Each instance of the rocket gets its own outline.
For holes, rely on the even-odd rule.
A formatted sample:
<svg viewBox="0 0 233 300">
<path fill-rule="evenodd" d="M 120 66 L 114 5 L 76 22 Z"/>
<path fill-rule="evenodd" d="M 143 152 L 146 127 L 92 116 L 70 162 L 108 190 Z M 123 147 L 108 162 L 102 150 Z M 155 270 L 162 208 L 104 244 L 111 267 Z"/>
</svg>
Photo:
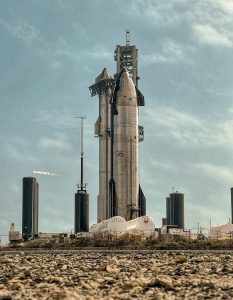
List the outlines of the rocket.
<svg viewBox="0 0 233 300">
<path fill-rule="evenodd" d="M 143 127 L 138 125 L 138 110 L 139 106 L 144 106 L 144 97 L 137 87 L 137 56 L 137 50 L 135 46 L 131 46 L 127 44 L 126 46 L 117 46 L 115 53 L 115 59 L 117 62 L 117 73 L 112 79 L 105 67 L 102 72 L 96 79 L 95 84 L 89 87 L 92 96 L 99 95 L 99 116 L 95 124 L 95 135 L 99 137 L 99 194 L 97 198 L 97 223 L 101 222 L 115 216 L 122 216 L 126 221 L 142 216 L 146 216 L 146 199 L 142 191 L 139 181 L 139 143 L 144 139 L 144 132 Z"/>
<path fill-rule="evenodd" d="M 138 111 L 136 90 L 133 82 L 127 70 L 124 68 L 121 73 L 119 79 L 119 87 L 116 93 L 116 99 L 115 104 L 117 113 L 114 118 L 114 135 L 113 158 L 113 176 L 115 183 L 115 193 L 117 198 L 116 207 L 117 214 L 125 218 L 126 220 L 131 218 L 130 213 L 132 209 L 136 210 L 138 208 L 139 186 L 139 173 L 138 166 L 139 162 L 138 153 L 139 142 L 138 125 Z"/>
</svg>

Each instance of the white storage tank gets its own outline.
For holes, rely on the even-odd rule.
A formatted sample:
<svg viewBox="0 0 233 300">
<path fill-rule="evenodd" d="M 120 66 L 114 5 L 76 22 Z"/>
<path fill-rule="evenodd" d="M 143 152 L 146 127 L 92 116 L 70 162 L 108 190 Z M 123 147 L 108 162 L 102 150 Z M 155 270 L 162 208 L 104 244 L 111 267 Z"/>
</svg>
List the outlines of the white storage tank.
<svg viewBox="0 0 233 300">
<path fill-rule="evenodd" d="M 135 219 L 131 220 L 127 222 L 127 230 L 128 234 L 133 235 L 141 236 L 146 238 L 147 237 L 153 236 L 155 233 L 155 224 L 154 219 L 148 216 L 142 216 Z"/>
<path fill-rule="evenodd" d="M 116 236 L 117 237 L 121 236 L 126 233 L 127 229 L 127 225 L 126 221 L 123 217 L 119 216 L 115 216 L 113 217 L 108 219 L 101 222 L 97 224 L 92 225 L 90 228 L 90 232 L 95 235 L 99 235 L 99 234 Z"/>
</svg>

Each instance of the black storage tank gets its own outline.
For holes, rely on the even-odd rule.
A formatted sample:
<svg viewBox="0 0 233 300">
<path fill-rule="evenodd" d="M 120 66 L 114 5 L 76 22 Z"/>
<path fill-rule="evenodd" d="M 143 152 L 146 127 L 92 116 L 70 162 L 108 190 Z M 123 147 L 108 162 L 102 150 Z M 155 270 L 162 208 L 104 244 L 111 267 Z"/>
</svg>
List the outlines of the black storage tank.
<svg viewBox="0 0 233 300">
<path fill-rule="evenodd" d="M 33 237 L 38 234 L 38 200 L 39 186 L 37 182 L 35 177 L 24 177 L 23 180 L 23 189 L 22 210 L 22 236 L 24 240 L 28 240 L 29 238 Z"/>
<path fill-rule="evenodd" d="M 233 186 L 231 189 L 231 224 L 233 224 Z"/>
<path fill-rule="evenodd" d="M 166 222 L 167 224 L 165 225 L 169 225 L 173 224 L 171 222 L 171 204 L 170 197 L 166 197 Z"/>
<path fill-rule="evenodd" d="M 175 225 L 179 228 L 185 229 L 184 228 L 184 195 L 183 193 L 175 192 L 176 193 L 171 193 L 169 198 L 170 198 L 169 202 L 170 208 L 170 225 Z"/>
<path fill-rule="evenodd" d="M 33 224 L 32 237 L 38 236 L 38 223 L 39 207 L 39 184 L 37 181 L 35 184 L 35 190 L 33 202 Z"/>
<path fill-rule="evenodd" d="M 74 227 L 75 233 L 82 232 L 88 232 L 89 230 L 89 195 L 85 190 L 81 191 L 79 190 L 75 195 L 75 222 Z"/>
</svg>

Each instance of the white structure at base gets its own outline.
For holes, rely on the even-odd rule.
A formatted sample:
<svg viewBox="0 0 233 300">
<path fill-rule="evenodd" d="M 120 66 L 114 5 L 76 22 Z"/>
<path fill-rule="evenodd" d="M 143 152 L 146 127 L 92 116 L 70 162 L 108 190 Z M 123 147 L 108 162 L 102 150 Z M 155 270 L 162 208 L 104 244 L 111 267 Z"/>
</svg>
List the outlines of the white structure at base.
<svg viewBox="0 0 233 300">
<path fill-rule="evenodd" d="M 101 222 L 97 224 L 92 225 L 90 228 L 90 232 L 94 235 L 100 235 L 109 236 L 109 235 L 118 237 L 121 236 L 126 233 L 127 229 L 127 225 L 126 221 L 123 217 L 119 216 L 115 216 L 113 217 L 108 219 Z"/>
<path fill-rule="evenodd" d="M 190 230 L 184 230 L 173 225 L 163 225 L 161 228 L 161 235 L 173 235 L 180 236 L 185 238 L 196 239 L 197 237 L 197 235 L 193 235 Z"/>
<path fill-rule="evenodd" d="M 21 239 L 20 231 L 16 231 L 15 228 L 15 224 L 13 223 L 12 222 L 9 230 L 9 242 L 12 243 L 20 241 Z"/>
<path fill-rule="evenodd" d="M 127 221 L 127 232 L 129 235 L 147 237 L 154 236 L 155 234 L 155 223 L 153 219 L 151 217 L 147 216 L 143 216 Z"/>
<path fill-rule="evenodd" d="M 210 230 L 210 238 L 221 239 L 233 238 L 233 224 L 227 223 L 229 224 L 227 224 L 212 226 Z"/>
<path fill-rule="evenodd" d="M 183 235 L 183 229 L 175 227 L 172 225 L 165 225 L 161 227 L 161 235 L 169 234 L 172 235 L 179 235 L 179 236 Z"/>
</svg>

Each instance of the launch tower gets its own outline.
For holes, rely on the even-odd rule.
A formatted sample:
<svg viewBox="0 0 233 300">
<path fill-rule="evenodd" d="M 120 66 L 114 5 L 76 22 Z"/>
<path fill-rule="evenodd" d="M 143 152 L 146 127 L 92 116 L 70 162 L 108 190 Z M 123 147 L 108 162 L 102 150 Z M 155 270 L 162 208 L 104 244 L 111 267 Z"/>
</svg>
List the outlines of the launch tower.
<svg viewBox="0 0 233 300">
<path fill-rule="evenodd" d="M 114 59 L 116 62 L 116 67 L 117 73 L 115 76 L 120 73 L 123 68 L 127 69 L 131 78 L 132 78 L 133 82 L 136 87 L 138 86 L 138 79 L 140 79 L 138 76 L 138 50 L 135 45 L 130 45 L 130 31 L 126 31 L 126 45 L 123 46 L 117 45 L 114 54 Z"/>
</svg>

